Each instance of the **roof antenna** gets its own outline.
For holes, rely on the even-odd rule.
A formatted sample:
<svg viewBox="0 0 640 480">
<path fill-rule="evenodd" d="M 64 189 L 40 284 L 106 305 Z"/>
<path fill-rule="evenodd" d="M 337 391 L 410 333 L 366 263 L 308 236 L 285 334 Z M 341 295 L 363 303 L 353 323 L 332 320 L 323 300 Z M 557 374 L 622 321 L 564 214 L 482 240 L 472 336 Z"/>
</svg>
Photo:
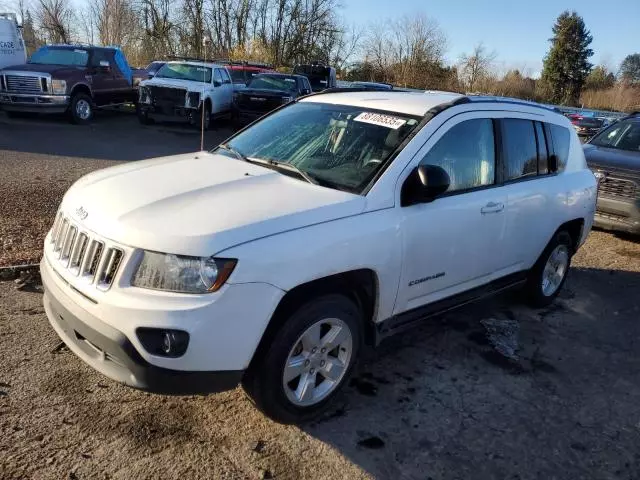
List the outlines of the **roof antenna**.
<svg viewBox="0 0 640 480">
<path fill-rule="evenodd" d="M 204 151 L 204 132 L 205 98 L 206 73 L 207 69 L 206 67 L 207 55 L 207 46 L 210 42 L 209 37 L 205 36 L 202 41 L 204 49 L 204 62 L 205 64 L 203 70 L 203 81 L 201 97 L 201 134 L 200 151 Z M 211 82 L 214 78 L 214 70 L 215 69 L 211 68 Z"/>
</svg>

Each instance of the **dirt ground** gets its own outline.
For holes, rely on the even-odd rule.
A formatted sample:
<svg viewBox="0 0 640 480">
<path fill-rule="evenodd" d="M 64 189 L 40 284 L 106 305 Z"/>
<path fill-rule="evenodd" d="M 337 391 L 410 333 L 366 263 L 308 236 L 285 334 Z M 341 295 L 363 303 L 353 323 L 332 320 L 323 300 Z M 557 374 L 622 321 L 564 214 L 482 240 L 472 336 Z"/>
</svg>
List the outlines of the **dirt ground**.
<svg viewBox="0 0 640 480">
<path fill-rule="evenodd" d="M 554 305 L 542 311 L 521 307 L 513 293 L 462 309 L 384 342 L 378 350 L 366 351 L 350 384 L 324 419 L 300 427 L 276 425 L 256 411 L 240 389 L 206 397 L 163 397 L 128 389 L 98 374 L 63 347 L 47 322 L 38 288 L 17 290 L 14 281 L 0 282 L 0 479 L 220 479 L 380 478 L 385 479 L 640 479 L 640 243 L 596 230 L 576 256 L 565 289 Z M 76 172 L 97 168 L 109 160 L 88 152 L 79 158 L 57 150 L 55 158 L 22 140 L 20 144 L 0 145 L 1 190 L 16 183 L 21 159 L 32 169 L 42 167 L 37 190 L 63 193 L 58 170 L 73 164 Z M 32 199 L 19 218 L 50 216 L 46 204 Z M 493 347 L 500 338 L 516 352 L 511 360 Z M 13 252 L 26 252 L 24 245 L 13 229 Z M 45 124 L 39 128 L 65 134 L 70 127 Z M 1 224 L 17 221 L 3 206 Z M 182 147 L 176 135 L 175 150 Z"/>
</svg>

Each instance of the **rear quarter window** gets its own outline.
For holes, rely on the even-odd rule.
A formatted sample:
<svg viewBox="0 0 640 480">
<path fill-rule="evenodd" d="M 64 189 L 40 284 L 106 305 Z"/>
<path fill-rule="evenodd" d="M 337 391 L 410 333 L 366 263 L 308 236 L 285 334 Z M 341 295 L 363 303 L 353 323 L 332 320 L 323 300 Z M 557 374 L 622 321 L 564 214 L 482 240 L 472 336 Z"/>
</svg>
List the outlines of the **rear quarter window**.
<svg viewBox="0 0 640 480">
<path fill-rule="evenodd" d="M 557 156 L 558 164 L 558 173 L 565 170 L 568 160 L 571 136 L 568 128 L 553 124 L 548 124 L 551 135 L 551 140 L 553 148 L 553 153 Z"/>
</svg>

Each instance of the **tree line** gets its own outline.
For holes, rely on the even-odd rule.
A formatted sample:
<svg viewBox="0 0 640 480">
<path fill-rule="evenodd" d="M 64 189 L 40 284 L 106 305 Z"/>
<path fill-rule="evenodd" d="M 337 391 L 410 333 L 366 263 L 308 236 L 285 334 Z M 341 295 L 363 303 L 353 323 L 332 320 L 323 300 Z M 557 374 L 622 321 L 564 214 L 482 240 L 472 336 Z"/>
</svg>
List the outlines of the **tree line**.
<svg viewBox="0 0 640 480">
<path fill-rule="evenodd" d="M 423 14 L 401 17 L 394 21 L 386 20 L 366 28 L 348 27 L 340 14 L 340 0 L 87 0 L 81 10 L 75 9 L 70 0 L 15 0 L 19 15 L 23 20 L 23 35 L 30 51 L 43 44 L 83 41 L 96 44 L 121 46 L 132 64 L 142 66 L 153 60 L 173 56 L 201 57 L 260 61 L 285 69 L 297 63 L 320 61 L 335 66 L 341 79 L 384 82 L 406 87 L 508 96 L 555 104 L 619 110 L 640 109 L 640 53 L 628 54 L 616 72 L 604 65 L 590 64 L 592 36 L 581 17 L 575 12 L 564 11 L 553 23 L 549 49 L 544 59 L 540 78 L 533 78 L 526 72 L 514 69 L 498 74 L 496 66 L 497 53 L 480 43 L 453 64 L 446 63 L 447 37 L 436 21 Z"/>
</svg>

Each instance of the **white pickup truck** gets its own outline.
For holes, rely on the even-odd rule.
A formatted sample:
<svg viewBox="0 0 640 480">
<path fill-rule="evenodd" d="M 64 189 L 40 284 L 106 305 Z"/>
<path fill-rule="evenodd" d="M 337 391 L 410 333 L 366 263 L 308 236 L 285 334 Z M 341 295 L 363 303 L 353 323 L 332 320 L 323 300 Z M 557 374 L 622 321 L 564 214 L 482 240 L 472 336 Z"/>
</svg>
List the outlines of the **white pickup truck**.
<svg viewBox="0 0 640 480">
<path fill-rule="evenodd" d="M 242 384 L 261 410 L 279 422 L 301 422 L 321 412 L 347 379 L 363 345 L 376 345 L 381 339 L 440 312 L 508 287 L 521 287 L 535 306 L 551 303 L 564 283 L 573 254 L 584 242 L 592 226 L 597 192 L 596 178 L 587 167 L 579 139 L 566 118 L 543 106 L 513 100 L 442 93 L 358 92 L 351 90 L 311 95 L 280 108 L 221 144 L 216 150 L 136 162 L 91 173 L 75 183 L 65 195 L 52 228 L 45 241 L 41 270 L 45 290 L 44 303 L 51 325 L 74 353 L 101 373 L 133 387 L 160 393 L 188 394 L 216 392 Z"/>
<path fill-rule="evenodd" d="M 233 103 L 233 85 L 230 74 L 225 66 L 208 62 L 194 61 L 171 61 L 165 63 L 155 74 L 151 79 L 143 80 L 139 85 L 139 97 L 137 107 L 138 120 L 144 125 L 156 120 L 182 120 L 208 130 L 212 118 L 217 118 L 223 116 L 231 116 Z"/>
</svg>

